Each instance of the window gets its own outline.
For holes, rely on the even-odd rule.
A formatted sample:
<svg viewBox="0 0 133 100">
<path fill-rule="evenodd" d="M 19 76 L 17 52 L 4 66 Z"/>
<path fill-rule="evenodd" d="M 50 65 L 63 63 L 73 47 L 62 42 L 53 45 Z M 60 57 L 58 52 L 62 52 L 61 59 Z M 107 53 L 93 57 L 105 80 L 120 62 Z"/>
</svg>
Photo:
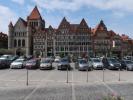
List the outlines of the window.
<svg viewBox="0 0 133 100">
<path fill-rule="evenodd" d="M 22 42 L 22 46 L 25 47 L 25 40 L 23 38 Z"/>
<path fill-rule="evenodd" d="M 21 40 L 18 40 L 18 47 L 22 46 L 21 45 Z"/>
<path fill-rule="evenodd" d="M 17 40 L 15 38 L 14 43 L 14 47 L 18 46 L 17 45 Z"/>
</svg>

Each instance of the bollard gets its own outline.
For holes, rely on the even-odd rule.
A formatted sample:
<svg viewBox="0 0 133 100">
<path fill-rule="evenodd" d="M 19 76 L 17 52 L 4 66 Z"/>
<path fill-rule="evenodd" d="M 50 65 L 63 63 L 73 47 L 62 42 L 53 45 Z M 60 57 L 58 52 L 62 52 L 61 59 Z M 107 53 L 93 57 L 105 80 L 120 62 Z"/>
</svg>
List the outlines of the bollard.
<svg viewBox="0 0 133 100">
<path fill-rule="evenodd" d="M 67 69 L 67 78 L 66 82 L 68 83 L 68 66 Z"/>
<path fill-rule="evenodd" d="M 27 79 L 26 84 L 28 87 L 29 82 L 28 81 L 28 68 L 27 71 Z"/>
<path fill-rule="evenodd" d="M 119 69 L 119 77 L 118 81 L 121 81 L 120 72 L 120 67 Z"/>
<path fill-rule="evenodd" d="M 87 69 L 87 83 L 88 81 L 88 67 Z"/>
<path fill-rule="evenodd" d="M 104 81 L 104 67 L 103 69 L 103 83 Z"/>
</svg>

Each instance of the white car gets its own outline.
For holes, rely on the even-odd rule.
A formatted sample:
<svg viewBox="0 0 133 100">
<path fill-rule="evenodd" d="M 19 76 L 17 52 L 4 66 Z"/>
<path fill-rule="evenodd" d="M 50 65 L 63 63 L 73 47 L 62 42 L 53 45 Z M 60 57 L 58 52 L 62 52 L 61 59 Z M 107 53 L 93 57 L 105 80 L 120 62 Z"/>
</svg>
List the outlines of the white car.
<svg viewBox="0 0 133 100">
<path fill-rule="evenodd" d="M 46 69 L 52 69 L 52 61 L 49 59 L 41 59 L 40 68 L 41 70 Z"/>
<path fill-rule="evenodd" d="M 13 61 L 10 66 L 11 69 L 16 69 L 14 68 L 19 69 L 23 68 L 23 65 L 25 61 L 25 59 L 18 59 L 14 61 Z"/>
</svg>

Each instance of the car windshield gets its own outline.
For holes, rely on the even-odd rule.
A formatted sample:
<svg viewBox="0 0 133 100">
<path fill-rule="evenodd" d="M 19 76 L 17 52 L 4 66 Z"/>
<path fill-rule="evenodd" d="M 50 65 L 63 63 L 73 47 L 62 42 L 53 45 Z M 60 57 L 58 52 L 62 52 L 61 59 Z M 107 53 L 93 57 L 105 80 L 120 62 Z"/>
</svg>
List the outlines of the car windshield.
<svg viewBox="0 0 133 100">
<path fill-rule="evenodd" d="M 113 63 L 117 63 L 119 62 L 115 59 L 109 59 L 109 62 Z"/>
<path fill-rule="evenodd" d="M 23 62 L 25 60 L 21 59 L 18 59 L 14 62 Z"/>
<path fill-rule="evenodd" d="M 50 60 L 42 60 L 41 63 L 50 63 Z"/>
<path fill-rule="evenodd" d="M 31 60 L 26 63 L 35 63 L 37 61 L 35 60 Z"/>
<path fill-rule="evenodd" d="M 101 62 L 100 59 L 92 59 L 94 60 L 92 61 L 97 63 Z"/>
<path fill-rule="evenodd" d="M 11 57 L 7 55 L 4 55 L 0 57 L 0 58 L 5 59 Z"/>
<path fill-rule="evenodd" d="M 84 64 L 88 62 L 85 60 L 80 60 L 79 62 L 80 64 Z"/>
<path fill-rule="evenodd" d="M 61 59 L 60 63 L 61 62 L 68 62 L 68 60 L 66 59 Z"/>
<path fill-rule="evenodd" d="M 131 61 L 125 61 L 126 64 L 133 64 L 133 62 Z"/>
<path fill-rule="evenodd" d="M 7 59 L 9 60 L 13 60 L 17 57 L 15 56 L 11 56 Z"/>
</svg>

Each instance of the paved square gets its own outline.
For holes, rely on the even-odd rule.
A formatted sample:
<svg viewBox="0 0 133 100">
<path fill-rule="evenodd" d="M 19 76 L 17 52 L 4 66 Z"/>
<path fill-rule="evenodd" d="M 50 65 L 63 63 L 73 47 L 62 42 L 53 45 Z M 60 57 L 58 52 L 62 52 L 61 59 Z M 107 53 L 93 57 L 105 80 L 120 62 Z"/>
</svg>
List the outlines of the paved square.
<svg viewBox="0 0 133 100">
<path fill-rule="evenodd" d="M 26 69 L 7 69 L 3 70 L 0 70 L 0 96 L 1 100 L 97 100 L 97 99 L 107 95 L 113 93 L 123 96 L 126 100 L 133 100 L 133 80 L 132 75 L 133 77 L 133 72 L 131 71 L 125 71 L 125 70 L 120 72 L 120 81 L 118 81 L 119 79 L 119 71 L 115 71 L 105 70 L 104 73 L 104 83 L 103 80 L 103 72 L 102 70 L 98 70 L 88 71 L 88 83 L 87 80 L 87 72 L 85 71 L 79 71 L 74 69 L 74 70 L 68 72 L 68 83 L 66 83 L 67 81 L 67 71 L 60 71 L 55 69 L 53 70 L 38 70 L 40 69 L 34 70 L 29 70 L 29 84 L 27 87 L 26 84 L 27 73 Z"/>
</svg>

